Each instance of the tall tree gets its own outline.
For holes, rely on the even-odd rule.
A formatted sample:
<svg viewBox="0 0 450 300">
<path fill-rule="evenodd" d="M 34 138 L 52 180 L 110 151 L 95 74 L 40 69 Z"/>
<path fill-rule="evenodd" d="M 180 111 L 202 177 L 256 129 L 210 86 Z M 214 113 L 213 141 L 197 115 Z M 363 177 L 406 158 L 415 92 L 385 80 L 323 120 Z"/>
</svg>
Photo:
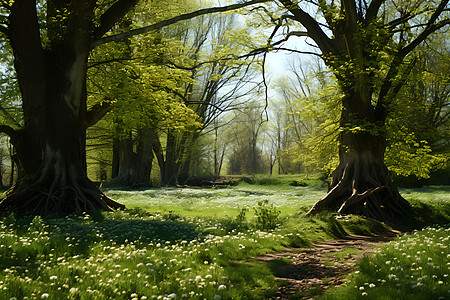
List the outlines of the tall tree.
<svg viewBox="0 0 450 300">
<path fill-rule="evenodd" d="M 282 41 L 271 41 L 271 46 L 265 49 L 281 48 L 282 43 L 289 37 L 308 37 L 313 41 L 320 52 L 316 52 L 332 70 L 337 79 L 343 94 L 340 122 L 339 153 L 340 164 L 332 174 L 330 189 L 327 195 L 312 207 L 310 214 L 323 210 L 332 210 L 344 213 L 354 213 L 376 218 L 381 220 L 392 219 L 405 214 L 409 207 L 392 182 L 384 162 L 384 155 L 386 147 L 386 119 L 390 109 L 390 105 L 402 86 L 415 61 L 410 53 L 429 36 L 450 23 L 448 16 L 448 0 L 438 1 L 396 1 L 376 0 L 368 1 L 344 0 L 340 2 L 332 1 L 303 1 L 279 0 L 284 13 L 279 17 L 270 15 L 276 26 L 271 38 L 275 38 L 275 33 L 280 28 L 286 28 L 287 35 Z M 303 27 L 306 31 L 298 31 L 298 25 Z M 293 31 L 291 27 L 297 26 Z"/>
<path fill-rule="evenodd" d="M 116 39 L 123 39 L 124 35 L 104 37 L 127 12 L 136 5 L 137 0 L 98 1 L 94 0 L 49 0 L 44 2 L 33 0 L 21 0 L 11 1 L 1 0 L 0 5 L 0 33 L 6 36 L 14 57 L 14 65 L 21 95 L 23 116 L 23 123 L 20 129 L 5 125 L 0 127 L 0 131 L 10 136 L 17 153 L 20 174 L 20 178 L 17 183 L 0 203 L 0 210 L 12 212 L 47 214 L 51 213 L 62 214 L 85 211 L 97 211 L 103 209 L 119 208 L 123 206 L 108 198 L 87 178 L 84 159 L 85 130 L 105 115 L 108 105 L 96 104 L 88 112 L 86 98 L 86 62 L 92 48 Z M 256 3 L 262 1 L 251 1 L 225 7 L 208 9 L 186 14 L 148 26 L 144 29 L 127 33 L 125 37 L 151 31 L 179 21 L 207 13 L 225 11 Z"/>
<path fill-rule="evenodd" d="M 322 172 L 329 175 L 336 166 L 337 148 L 338 123 L 340 106 L 339 102 L 340 96 L 339 89 L 333 79 L 331 72 L 323 71 L 324 67 L 321 61 L 316 61 L 312 64 L 299 60 L 291 60 L 291 76 L 284 76 L 277 87 L 282 101 L 280 105 L 284 106 L 286 129 L 284 135 L 283 156 L 286 161 L 284 169 L 289 172 Z"/>
<path fill-rule="evenodd" d="M 235 116 L 231 128 L 232 134 L 231 132 L 233 146 L 231 156 L 229 159 L 229 163 L 230 173 L 235 174 L 253 174 L 262 173 L 264 169 L 262 158 L 262 151 L 260 145 L 262 134 L 265 129 L 266 120 L 264 119 L 263 112 L 263 108 L 252 102 L 242 109 L 234 112 Z"/>
<path fill-rule="evenodd" d="M 234 108 L 240 98 L 256 89 L 258 85 L 249 83 L 256 71 L 256 62 L 238 58 L 238 56 L 250 50 L 248 41 L 250 41 L 246 28 L 241 28 L 234 22 L 235 17 L 228 15 L 202 17 L 177 26 L 177 31 L 171 28 L 170 33 L 173 39 L 179 38 L 184 47 L 184 60 L 176 56 L 164 56 L 164 60 L 190 72 L 191 80 L 180 81 L 181 93 L 177 93 L 181 102 L 196 113 L 202 125 L 194 130 L 169 130 L 160 135 L 159 148 L 165 150 L 158 153 L 159 159 L 163 185 L 172 185 L 178 183 L 185 183 L 193 173 L 189 170 L 197 153 L 197 142 L 205 130 L 207 131 L 211 123 L 223 113 Z"/>
<path fill-rule="evenodd" d="M 39 19 L 36 0 L 1 1 L 2 13 L 7 14 L 5 23 L 0 26 L 1 32 L 7 36 L 14 56 L 14 64 L 22 98 L 23 126 L 19 131 L 7 126 L 2 127 L 3 132 L 9 135 L 17 153 L 21 179 L 1 202 L 2 210 L 18 212 L 32 212 L 45 214 L 53 212 L 62 214 L 77 211 L 95 211 L 99 209 L 119 208 L 121 205 L 109 199 L 88 179 L 84 170 L 83 163 L 85 128 L 95 122 L 103 108 L 99 105 L 87 113 L 85 84 L 86 64 L 92 41 L 101 38 L 137 1 L 117 1 L 105 9 L 95 1 L 47 1 L 45 9 L 45 20 Z"/>
</svg>

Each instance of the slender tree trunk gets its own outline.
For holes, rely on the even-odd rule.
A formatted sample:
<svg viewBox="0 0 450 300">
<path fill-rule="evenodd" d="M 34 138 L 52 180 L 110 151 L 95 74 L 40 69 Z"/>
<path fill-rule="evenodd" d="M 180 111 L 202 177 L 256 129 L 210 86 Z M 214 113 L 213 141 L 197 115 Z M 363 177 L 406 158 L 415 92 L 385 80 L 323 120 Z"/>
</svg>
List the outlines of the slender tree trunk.
<svg viewBox="0 0 450 300">
<path fill-rule="evenodd" d="M 179 156 L 178 160 L 182 161 L 181 167 L 178 176 L 178 182 L 184 184 L 188 180 L 191 175 L 191 167 L 194 156 L 196 149 L 196 143 L 199 137 L 199 132 L 184 132 L 184 137 L 181 142 L 181 146 L 179 150 L 178 156 Z M 186 149 L 186 151 L 183 150 Z"/>
<path fill-rule="evenodd" d="M 155 136 L 155 139 L 154 139 L 152 144 L 153 152 L 157 160 L 160 171 L 160 178 L 161 180 L 160 185 L 163 185 L 163 180 L 165 177 L 165 162 L 164 153 L 160 140 L 158 136 Z"/>
<path fill-rule="evenodd" d="M 174 186 L 177 184 L 177 180 L 180 167 L 179 155 L 180 155 L 176 139 L 176 137 L 170 130 L 167 136 L 166 149 L 166 153 L 164 166 L 164 171 L 161 172 L 161 184 L 165 186 Z"/>
<path fill-rule="evenodd" d="M 145 128 L 138 130 L 136 143 L 137 141 L 136 151 L 134 151 L 134 142 L 131 136 L 121 139 L 118 143 L 117 148 L 118 164 L 117 177 L 112 180 L 107 186 L 135 187 L 150 186 L 151 184 L 150 178 L 153 159 L 152 145 L 154 137 L 154 129 Z"/>
<path fill-rule="evenodd" d="M 5 170 L 3 162 L 4 158 L 4 153 L 3 148 L 0 148 L 0 188 L 3 189 L 4 189 L 3 179 Z"/>
<path fill-rule="evenodd" d="M 225 144 L 220 155 L 220 157 L 217 171 L 216 176 L 217 177 L 221 176 L 220 175 L 223 164 L 223 163 L 225 156 L 226 150 L 226 146 Z"/>
<path fill-rule="evenodd" d="M 119 171 L 119 166 L 120 156 L 119 149 L 120 139 L 115 137 L 113 139 L 113 146 L 112 144 L 113 150 L 112 164 L 111 177 L 113 179 L 117 177 L 118 177 Z"/>
</svg>

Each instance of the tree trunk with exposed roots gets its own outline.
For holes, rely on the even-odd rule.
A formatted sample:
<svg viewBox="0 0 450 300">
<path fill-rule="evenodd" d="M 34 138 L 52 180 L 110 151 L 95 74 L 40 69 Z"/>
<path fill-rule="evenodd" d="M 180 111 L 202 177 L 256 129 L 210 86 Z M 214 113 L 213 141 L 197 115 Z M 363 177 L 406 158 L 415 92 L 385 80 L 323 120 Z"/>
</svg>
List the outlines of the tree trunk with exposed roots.
<svg viewBox="0 0 450 300">
<path fill-rule="evenodd" d="M 14 63 L 22 99 L 24 126 L 20 129 L 14 129 L 3 125 L 2 130 L 8 134 L 16 150 L 16 159 L 19 173 L 17 182 L 0 202 L 0 213 L 7 213 L 50 215 L 65 215 L 74 213 L 91 212 L 124 208 L 124 206 L 108 198 L 87 176 L 85 168 L 85 130 L 105 114 L 105 106 L 100 104 L 87 111 L 85 79 L 86 75 L 86 64 L 93 36 L 102 36 L 107 28 L 99 28 L 98 32 L 94 32 L 93 25 L 95 1 L 73 1 L 67 8 L 65 2 L 49 1 L 47 9 L 47 15 L 49 22 L 47 32 L 48 37 L 47 46 L 42 42 L 35 1 L 14 1 L 9 15 L 8 34 L 10 43 L 14 56 Z M 51 24 L 64 11 L 68 12 L 63 24 Z M 129 8 L 128 3 L 123 12 L 113 11 L 118 14 L 110 17 L 120 18 Z"/>
<path fill-rule="evenodd" d="M 356 135 L 351 138 L 356 142 L 359 141 L 358 146 L 365 145 L 364 149 L 359 148 L 348 151 L 342 151 L 339 164 L 332 174 L 330 187 L 326 196 L 315 204 L 308 214 L 312 214 L 324 210 L 336 211 L 342 214 L 355 214 L 370 217 L 382 221 L 391 221 L 408 213 L 409 207 L 408 203 L 404 200 L 391 180 L 389 173 L 384 163 L 384 158 L 373 137 L 365 137 L 362 135 Z"/>
<path fill-rule="evenodd" d="M 324 210 L 335 211 L 341 214 L 356 214 L 376 219 L 382 221 L 392 221 L 409 213 L 409 204 L 399 193 L 391 178 L 388 170 L 384 162 L 384 155 L 386 147 L 385 126 L 385 111 L 378 111 L 369 105 L 364 105 L 364 101 L 360 101 L 357 96 L 353 94 L 346 97 L 343 102 L 343 108 L 341 116 L 341 126 L 339 160 L 339 164 L 332 174 L 327 195 L 313 206 L 307 215 L 311 215 Z"/>
<path fill-rule="evenodd" d="M 444 15 L 448 8 L 448 0 L 427 4 L 427 8 L 418 13 L 416 5 L 407 5 L 399 9 L 387 10 L 384 1 L 373 1 L 369 3 L 353 0 L 337 1 L 330 4 L 326 1 L 318 1 L 317 6 L 323 17 L 319 20 L 310 12 L 305 1 L 279 0 L 284 8 L 289 11 L 289 19 L 303 26 L 306 31 L 294 33 L 312 39 L 320 50 L 323 61 L 334 73 L 343 94 L 340 127 L 340 163 L 333 173 L 329 193 L 315 204 L 308 214 L 312 214 L 324 210 L 330 210 L 342 213 L 354 213 L 382 220 L 393 220 L 410 213 L 408 204 L 399 194 L 384 163 L 384 154 L 386 146 L 386 120 L 388 111 L 408 77 L 416 61 L 410 54 L 429 36 L 450 24 L 450 19 Z M 411 23 L 419 24 L 412 33 L 406 29 Z M 276 29 L 271 36 L 275 37 Z"/>
</svg>

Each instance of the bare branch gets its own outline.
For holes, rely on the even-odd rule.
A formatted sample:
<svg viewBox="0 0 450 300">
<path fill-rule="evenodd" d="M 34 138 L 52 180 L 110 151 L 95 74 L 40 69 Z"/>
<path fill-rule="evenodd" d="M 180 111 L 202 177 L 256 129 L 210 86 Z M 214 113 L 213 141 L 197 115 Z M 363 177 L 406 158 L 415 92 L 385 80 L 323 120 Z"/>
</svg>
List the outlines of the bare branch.
<svg viewBox="0 0 450 300">
<path fill-rule="evenodd" d="M 205 105 L 213 107 L 222 113 L 223 112 L 226 110 L 210 102 L 206 101 L 187 101 L 186 105 L 196 104 Z"/>
<path fill-rule="evenodd" d="M 91 48 L 94 48 L 100 45 L 114 41 L 122 40 L 122 39 L 137 35 L 142 34 L 156 30 L 176 23 L 182 21 L 194 18 L 195 17 L 207 14 L 215 13 L 220 12 L 225 12 L 238 9 L 252 5 L 272 1 L 270 0 L 252 0 L 250 1 L 236 4 L 220 7 L 214 7 L 210 8 L 202 9 L 189 13 L 183 14 L 173 18 L 166 20 L 147 26 L 136 29 L 115 35 L 108 36 L 95 41 L 91 44 Z"/>
<path fill-rule="evenodd" d="M 287 34 L 287 38 L 292 37 L 290 36 L 305 37 L 309 37 L 309 36 L 308 32 L 302 31 L 292 31 Z"/>
<path fill-rule="evenodd" d="M 405 14 L 398 18 L 393 20 L 386 25 L 392 30 L 399 25 L 403 24 L 409 20 L 413 19 L 415 16 L 416 15 Z"/>
<path fill-rule="evenodd" d="M 265 64 L 266 60 L 267 52 L 265 52 L 263 57 L 262 66 L 262 75 L 264 88 L 265 100 L 264 111 L 266 115 L 266 121 L 268 121 L 268 114 L 267 110 L 268 106 L 268 87 L 265 74 Z"/>
<path fill-rule="evenodd" d="M 381 6 L 384 1 L 385 0 L 372 0 L 367 10 L 365 21 L 368 23 L 374 19 L 376 17 Z"/>
<path fill-rule="evenodd" d="M 426 27 L 417 37 L 401 50 L 406 55 L 412 51 L 413 50 L 429 36 L 429 35 L 443 27 L 450 24 L 450 19 L 445 19 L 439 22 L 435 23 L 434 23 L 439 16 L 443 9 L 447 4 L 448 0 L 444 1 L 442 1 L 431 18 Z"/>
<path fill-rule="evenodd" d="M 308 51 L 303 51 L 295 49 L 292 49 L 280 47 L 281 48 L 274 48 L 274 50 L 279 51 L 284 51 L 294 53 L 309 55 L 314 55 L 320 57 L 322 57 L 322 54 L 317 53 Z"/>
</svg>

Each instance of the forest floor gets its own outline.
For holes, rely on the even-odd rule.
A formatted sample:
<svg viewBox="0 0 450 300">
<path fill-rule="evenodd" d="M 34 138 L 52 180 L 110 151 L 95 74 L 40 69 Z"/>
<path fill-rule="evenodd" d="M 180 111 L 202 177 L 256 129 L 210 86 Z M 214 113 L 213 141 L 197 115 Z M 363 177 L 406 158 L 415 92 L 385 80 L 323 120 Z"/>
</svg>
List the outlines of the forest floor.
<svg viewBox="0 0 450 300">
<path fill-rule="evenodd" d="M 387 244 L 401 233 L 397 231 L 391 231 L 380 235 L 372 236 L 349 235 L 345 238 L 340 239 L 317 242 L 313 244 L 308 248 L 292 248 L 276 253 L 271 253 L 254 258 L 259 262 L 268 264 L 277 281 L 280 281 L 280 286 L 273 299 L 313 299 L 323 294 L 329 287 L 342 285 L 345 277 L 356 268 L 357 262 L 365 256 L 370 255 L 378 248 Z"/>
</svg>

